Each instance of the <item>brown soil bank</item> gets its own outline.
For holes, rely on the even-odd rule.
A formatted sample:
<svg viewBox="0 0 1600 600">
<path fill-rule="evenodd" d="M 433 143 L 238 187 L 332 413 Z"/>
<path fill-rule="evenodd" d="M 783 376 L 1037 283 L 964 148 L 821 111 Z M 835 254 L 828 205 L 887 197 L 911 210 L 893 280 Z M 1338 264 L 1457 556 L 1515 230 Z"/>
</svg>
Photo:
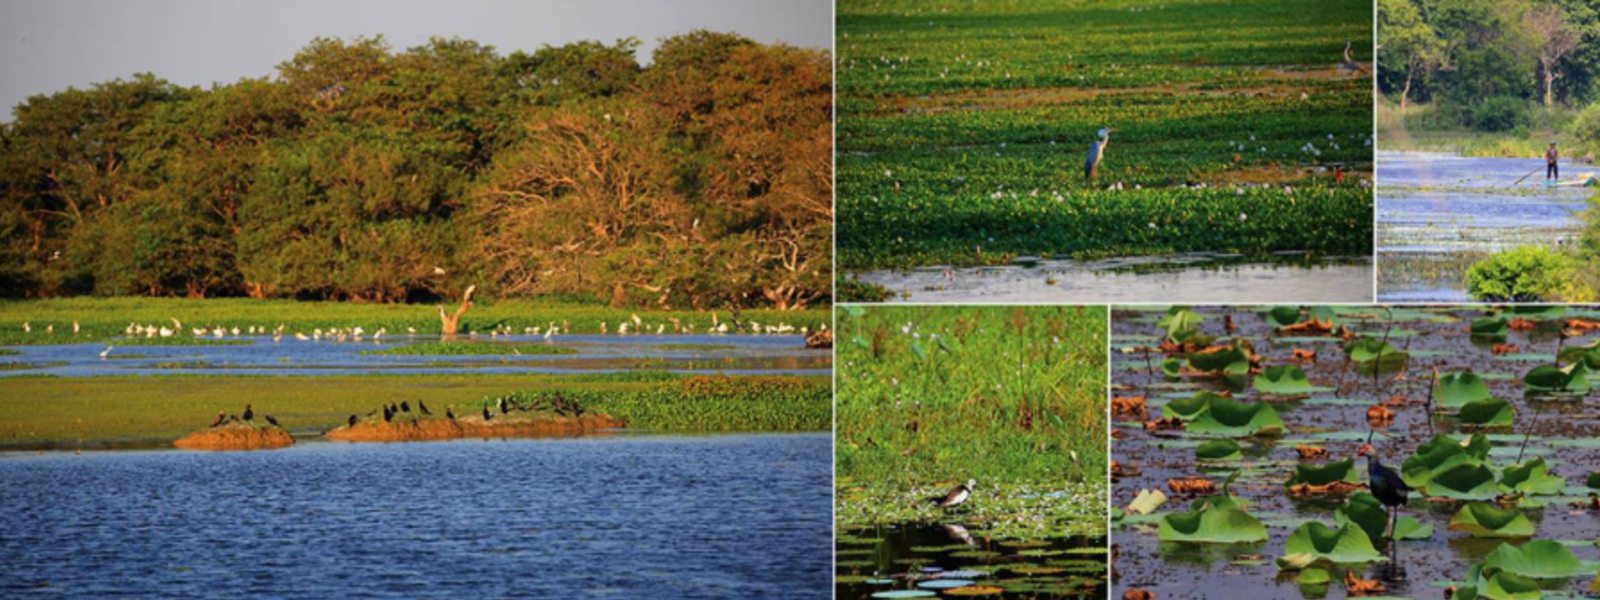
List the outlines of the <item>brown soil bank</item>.
<svg viewBox="0 0 1600 600">
<path fill-rule="evenodd" d="M 341 426 L 328 432 L 325 437 L 332 440 L 363 442 L 420 441 L 466 438 L 490 438 L 576 435 L 593 431 L 626 427 L 622 421 L 606 415 L 586 414 L 580 417 L 570 417 L 554 415 L 525 416 L 521 415 L 499 415 L 489 422 L 476 415 L 456 419 L 428 418 L 415 421 L 397 419 L 392 422 L 364 421 L 352 426 Z"/>
<path fill-rule="evenodd" d="M 284 429 L 277 427 L 258 428 L 253 425 L 242 423 L 235 423 L 193 432 L 175 441 L 174 445 L 178 448 L 192 450 L 249 450 L 272 449 L 287 447 L 294 443 L 293 437 Z"/>
</svg>

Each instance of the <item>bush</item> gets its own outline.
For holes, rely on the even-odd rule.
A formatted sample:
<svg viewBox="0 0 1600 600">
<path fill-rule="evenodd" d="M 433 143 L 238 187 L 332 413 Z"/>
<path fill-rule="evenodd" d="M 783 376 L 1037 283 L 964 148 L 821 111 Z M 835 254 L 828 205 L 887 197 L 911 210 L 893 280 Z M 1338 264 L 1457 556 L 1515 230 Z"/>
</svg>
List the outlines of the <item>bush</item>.
<svg viewBox="0 0 1600 600">
<path fill-rule="evenodd" d="M 1471 126 L 1477 130 L 1493 132 L 1507 131 L 1528 125 L 1527 102 L 1519 98 L 1508 96 L 1500 96 L 1487 99 L 1470 110 Z"/>
<path fill-rule="evenodd" d="M 1571 122 L 1568 129 L 1573 136 L 1582 142 L 1587 147 L 1594 147 L 1600 140 L 1600 104 L 1594 104 L 1583 109 Z"/>
<path fill-rule="evenodd" d="M 1571 261 L 1567 257 L 1538 246 L 1523 246 L 1512 250 L 1499 252 L 1473 264 L 1466 272 L 1467 291 L 1475 300 L 1495 302 L 1527 302 L 1560 300 L 1564 289 L 1569 286 L 1562 280 L 1571 274 Z"/>
</svg>

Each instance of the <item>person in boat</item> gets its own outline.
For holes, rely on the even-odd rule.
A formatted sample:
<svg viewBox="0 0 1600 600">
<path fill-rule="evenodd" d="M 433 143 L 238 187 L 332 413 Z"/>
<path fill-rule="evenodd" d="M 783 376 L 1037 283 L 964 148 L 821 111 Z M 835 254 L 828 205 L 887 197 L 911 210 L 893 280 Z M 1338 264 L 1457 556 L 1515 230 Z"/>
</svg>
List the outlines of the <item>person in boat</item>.
<svg viewBox="0 0 1600 600">
<path fill-rule="evenodd" d="M 1559 154 L 1556 142 L 1551 141 L 1545 153 L 1545 158 L 1547 163 L 1546 176 L 1547 181 L 1555 181 L 1559 179 L 1559 169 L 1558 164 Z"/>
</svg>

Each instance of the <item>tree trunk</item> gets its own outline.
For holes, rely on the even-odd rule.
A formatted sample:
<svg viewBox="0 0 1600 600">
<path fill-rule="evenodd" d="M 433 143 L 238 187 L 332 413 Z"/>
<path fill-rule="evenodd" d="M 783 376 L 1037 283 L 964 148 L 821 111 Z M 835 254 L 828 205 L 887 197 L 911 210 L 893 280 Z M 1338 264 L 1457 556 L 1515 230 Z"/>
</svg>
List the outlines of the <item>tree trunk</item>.
<svg viewBox="0 0 1600 600">
<path fill-rule="evenodd" d="M 459 320 L 468 310 L 472 305 L 471 298 L 477 286 L 472 285 L 465 290 L 461 302 L 453 314 L 447 314 L 443 306 L 438 307 L 439 316 L 441 320 L 441 335 L 443 340 L 450 340 L 456 337 L 458 329 Z"/>
<path fill-rule="evenodd" d="M 1404 117 L 1408 104 L 1408 95 L 1412 85 L 1413 77 L 1412 71 L 1408 69 L 1400 101 L 1400 111 Z"/>
<path fill-rule="evenodd" d="M 1544 80 L 1545 86 L 1544 105 L 1546 109 L 1551 108 L 1553 98 L 1552 94 L 1553 88 L 1553 82 L 1555 78 L 1551 64 L 1546 64 L 1544 70 Z"/>
</svg>

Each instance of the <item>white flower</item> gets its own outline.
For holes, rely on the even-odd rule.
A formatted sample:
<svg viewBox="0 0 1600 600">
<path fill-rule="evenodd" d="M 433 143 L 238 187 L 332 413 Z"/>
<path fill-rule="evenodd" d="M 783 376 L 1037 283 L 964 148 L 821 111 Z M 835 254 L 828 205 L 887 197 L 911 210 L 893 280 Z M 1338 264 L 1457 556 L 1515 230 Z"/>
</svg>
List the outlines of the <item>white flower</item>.
<svg viewBox="0 0 1600 600">
<path fill-rule="evenodd" d="M 1241 212 L 1238 216 L 1238 222 L 1243 223 L 1247 221 L 1247 216 L 1245 213 Z"/>
</svg>

